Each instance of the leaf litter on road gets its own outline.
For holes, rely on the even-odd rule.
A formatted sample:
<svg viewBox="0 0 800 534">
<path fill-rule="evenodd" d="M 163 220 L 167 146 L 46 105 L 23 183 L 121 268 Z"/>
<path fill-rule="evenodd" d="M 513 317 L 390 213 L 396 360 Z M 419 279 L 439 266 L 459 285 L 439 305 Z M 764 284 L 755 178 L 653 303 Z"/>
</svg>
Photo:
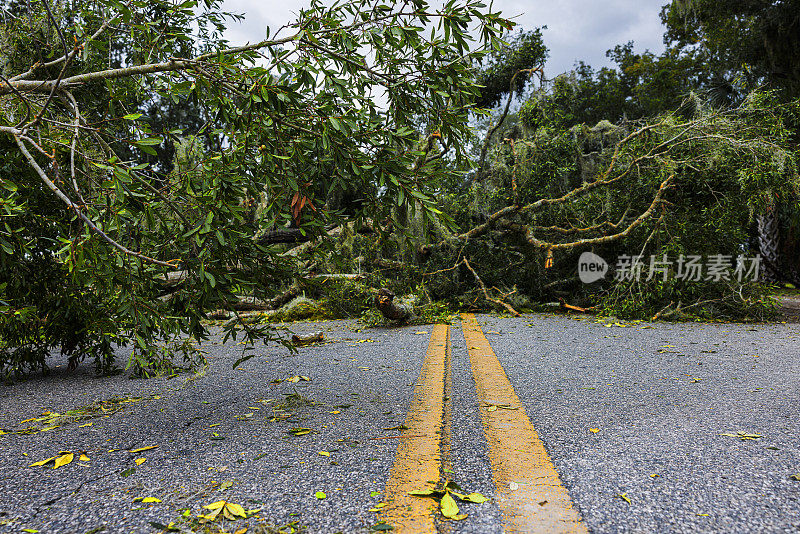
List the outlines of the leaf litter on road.
<svg viewBox="0 0 800 534">
<path fill-rule="evenodd" d="M 247 518 L 247 513 L 241 505 L 225 501 L 219 501 L 203 506 L 203 508 L 211 511 L 201 516 L 201 519 L 205 519 L 207 521 L 214 521 L 218 518 L 220 514 L 225 518 L 231 520 L 235 520 L 238 518 Z"/>
<path fill-rule="evenodd" d="M 752 434 L 741 431 L 737 431 L 736 433 L 720 433 L 719 436 L 733 437 L 738 438 L 743 441 L 754 440 L 760 439 L 763 435 L 756 434 Z"/>
<path fill-rule="evenodd" d="M 29 465 L 29 467 L 39 467 L 44 466 L 51 462 L 54 462 L 53 469 L 55 469 L 66 465 L 72 462 L 74 458 L 74 453 L 70 451 L 61 451 L 59 455 L 48 458 L 47 459 L 35 462 Z"/>
<path fill-rule="evenodd" d="M 614 495 L 614 497 L 620 499 L 624 501 L 630 505 L 632 503 L 631 499 L 627 496 L 627 492 L 626 492 Z"/>
<path fill-rule="evenodd" d="M 407 492 L 409 495 L 421 497 L 430 497 L 435 499 L 439 499 L 439 508 L 444 518 L 451 520 L 461 520 L 469 516 L 461 513 L 454 497 L 464 502 L 468 502 L 480 504 L 490 500 L 478 492 L 473 492 L 465 494 L 459 485 L 452 481 L 448 480 L 443 484 L 439 484 L 435 487 L 418 490 L 412 490 Z"/>
</svg>

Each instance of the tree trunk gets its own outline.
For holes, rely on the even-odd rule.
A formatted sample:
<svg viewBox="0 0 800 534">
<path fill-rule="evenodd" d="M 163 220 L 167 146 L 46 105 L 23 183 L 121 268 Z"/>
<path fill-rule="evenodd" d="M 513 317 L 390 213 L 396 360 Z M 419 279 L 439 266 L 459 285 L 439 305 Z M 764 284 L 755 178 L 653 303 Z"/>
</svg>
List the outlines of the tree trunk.
<svg viewBox="0 0 800 534">
<path fill-rule="evenodd" d="M 383 288 L 377 291 L 374 300 L 375 305 L 385 318 L 394 321 L 406 321 L 411 315 L 411 310 L 404 306 L 398 306 L 393 300 L 395 296 L 393 292 L 387 289 Z"/>
<path fill-rule="evenodd" d="M 762 273 L 763 280 L 767 282 L 778 282 L 780 278 L 778 271 L 780 262 L 780 227 L 775 207 L 770 205 L 766 213 L 757 217 L 758 239 L 763 268 Z"/>
</svg>

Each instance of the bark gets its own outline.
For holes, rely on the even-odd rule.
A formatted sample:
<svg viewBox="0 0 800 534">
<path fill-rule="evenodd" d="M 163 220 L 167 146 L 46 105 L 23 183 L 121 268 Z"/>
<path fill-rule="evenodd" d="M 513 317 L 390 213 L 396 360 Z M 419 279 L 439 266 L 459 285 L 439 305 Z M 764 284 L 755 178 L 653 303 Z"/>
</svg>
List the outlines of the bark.
<svg viewBox="0 0 800 534">
<path fill-rule="evenodd" d="M 780 281 L 780 276 L 778 267 L 780 259 L 779 245 L 780 245 L 780 230 L 774 206 L 771 206 L 764 214 L 757 217 L 758 240 L 762 261 L 763 268 L 762 275 L 763 280 L 770 283 L 776 283 Z"/>
<path fill-rule="evenodd" d="M 589 309 L 573 305 L 567 304 L 563 298 L 558 298 L 559 303 L 561 309 L 583 313 L 591 313 L 591 309 Z"/>
<path fill-rule="evenodd" d="M 393 300 L 395 295 L 392 291 L 382 288 L 377 291 L 374 301 L 376 307 L 386 319 L 397 321 L 405 321 L 411 316 L 411 312 L 406 306 L 398 306 Z"/>
<path fill-rule="evenodd" d="M 306 334 L 294 334 L 291 339 L 293 344 L 297 346 L 308 344 L 316 342 L 320 342 L 324 340 L 324 335 L 322 331 L 319 331 Z"/>
</svg>

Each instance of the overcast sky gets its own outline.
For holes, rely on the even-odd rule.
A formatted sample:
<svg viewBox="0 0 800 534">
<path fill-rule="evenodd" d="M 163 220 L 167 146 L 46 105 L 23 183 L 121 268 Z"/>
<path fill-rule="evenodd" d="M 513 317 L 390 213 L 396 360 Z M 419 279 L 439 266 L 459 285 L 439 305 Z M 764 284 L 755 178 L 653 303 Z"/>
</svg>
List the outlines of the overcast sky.
<svg viewBox="0 0 800 534">
<path fill-rule="evenodd" d="M 493 9 L 502 11 L 504 16 L 514 19 L 522 29 L 547 26 L 543 33 L 546 45 L 550 50 L 550 59 L 546 67 L 548 78 L 571 69 L 577 60 L 582 60 L 596 68 L 609 64 L 604 52 L 616 45 L 634 40 L 637 53 L 648 49 L 657 53 L 663 50 L 662 36 L 664 31 L 659 19 L 660 7 L 669 0 L 605 0 L 601 2 L 594 0 L 494 0 Z M 236 44 L 263 39 L 266 26 L 274 30 L 295 18 L 293 14 L 308 4 L 308 0 L 225 0 L 225 10 L 246 14 L 243 24 L 229 24 L 228 38 Z"/>
</svg>

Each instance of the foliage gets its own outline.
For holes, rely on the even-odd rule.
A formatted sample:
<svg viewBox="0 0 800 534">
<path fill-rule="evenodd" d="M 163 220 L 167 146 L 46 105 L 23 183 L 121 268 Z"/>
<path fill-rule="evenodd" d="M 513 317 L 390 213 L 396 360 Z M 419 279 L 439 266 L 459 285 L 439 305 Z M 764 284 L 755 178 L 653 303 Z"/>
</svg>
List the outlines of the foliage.
<svg viewBox="0 0 800 534">
<path fill-rule="evenodd" d="M 796 0 L 781 0 L 770 2 L 755 0 L 739 0 L 735 2 L 717 2 L 709 0 L 674 0 L 662 9 L 661 15 L 662 21 L 667 27 L 665 41 L 683 49 L 693 49 L 703 55 L 703 61 L 714 66 L 721 77 L 720 84 L 727 82 L 727 89 L 734 92 L 736 84 L 748 91 L 762 84 L 783 91 L 790 97 L 800 96 L 800 58 L 796 52 L 800 47 L 800 2 Z"/>
<path fill-rule="evenodd" d="M 468 135 L 467 108 L 479 93 L 470 65 L 484 52 L 473 49 L 473 29 L 484 44 L 499 44 L 498 36 L 513 25 L 475 0 L 451 2 L 437 11 L 421 0 L 396 5 L 355 0 L 327 7 L 315 1 L 285 28 L 252 45 L 231 48 L 220 36 L 227 17 L 216 0 L 161 0 L 120 3 L 109 0 L 81 4 L 36 2 L 2 28 L 5 84 L 0 89 L 0 133 L 3 137 L 2 208 L 6 215 L 0 237 L 0 334 L 4 341 L 0 364 L 6 373 L 45 367 L 44 354 L 53 348 L 94 353 L 104 365 L 111 361 L 113 345 L 132 341 L 130 364 L 144 368 L 165 365 L 172 349 L 186 337 L 203 338 L 205 310 L 217 309 L 241 294 L 260 294 L 290 262 L 276 249 L 252 239 L 257 233 L 291 224 L 314 236 L 341 217 L 395 221 L 406 211 L 430 218 L 438 212 L 429 186 L 452 172 L 437 162 L 439 145 L 457 161 L 464 157 L 460 142 Z M 328 194 L 344 189 L 363 193 L 360 203 L 347 214 L 325 207 Z M 161 119 L 146 114 L 164 108 L 155 101 L 190 110 L 196 119 Z M 157 147 L 178 146 L 172 170 L 161 164 Z M 250 325 L 244 332 L 249 340 L 270 339 L 270 329 Z M 46 284 L 30 283 L 45 270 L 54 278 Z M 386 106 L 378 106 L 374 95 L 384 95 Z M 49 313 L 69 301 L 62 315 Z"/>
<path fill-rule="evenodd" d="M 579 253 L 588 249 L 610 261 L 622 255 L 679 255 L 728 255 L 735 258 L 747 250 L 753 213 L 760 213 L 775 195 L 792 196 L 800 185 L 792 126 L 798 103 L 782 104 L 771 93 L 753 93 L 740 108 L 720 112 L 694 100 L 674 113 L 642 121 L 613 124 L 603 120 L 594 127 L 554 125 L 543 127 L 525 137 L 495 146 L 487 180 L 473 183 L 468 191 L 446 197 L 444 203 L 467 236 L 469 227 L 487 228 L 478 239 L 448 240 L 428 269 L 433 273 L 427 283 L 434 298 L 443 295 L 467 297 L 475 277 L 463 267 L 453 268 L 463 256 L 471 258 L 487 287 L 496 287 L 500 295 L 526 295 L 538 300 L 562 296 L 574 303 L 590 305 L 599 303 L 620 315 L 653 315 L 671 301 L 686 307 L 702 299 L 716 302 L 705 307 L 730 315 L 738 309 L 738 317 L 761 317 L 760 286 L 732 288 L 724 283 L 672 284 L 662 287 L 652 282 L 617 286 L 612 279 L 592 285 L 580 284 L 575 276 Z M 549 251 L 553 253 L 554 267 L 545 268 Z M 686 313 L 705 313 L 699 306 Z"/>
<path fill-rule="evenodd" d="M 494 49 L 486 56 L 480 57 L 478 83 L 483 86 L 480 94 L 475 103 L 476 107 L 483 108 L 491 108 L 498 104 L 503 97 L 512 88 L 519 96 L 530 78 L 528 74 L 520 74 L 514 81 L 514 85 L 510 86 L 513 77 L 519 71 L 532 68 L 543 64 L 547 58 L 549 52 L 543 42 L 541 28 L 528 31 L 521 31 L 508 37 L 507 43 L 500 47 Z"/>
<path fill-rule="evenodd" d="M 659 56 L 647 51 L 640 54 L 634 53 L 632 41 L 606 52 L 616 65 L 615 69 L 604 67 L 596 71 L 581 61 L 572 72 L 557 76 L 550 86 L 536 92 L 525 102 L 520 111 L 521 119 L 527 128 L 534 129 L 545 126 L 567 128 L 580 124 L 594 125 L 603 120 L 614 123 L 624 120 L 633 120 L 656 116 L 661 113 L 678 109 L 692 91 L 702 91 L 707 87 L 704 83 L 710 76 L 709 68 L 695 51 L 682 51 L 672 46 Z"/>
</svg>

